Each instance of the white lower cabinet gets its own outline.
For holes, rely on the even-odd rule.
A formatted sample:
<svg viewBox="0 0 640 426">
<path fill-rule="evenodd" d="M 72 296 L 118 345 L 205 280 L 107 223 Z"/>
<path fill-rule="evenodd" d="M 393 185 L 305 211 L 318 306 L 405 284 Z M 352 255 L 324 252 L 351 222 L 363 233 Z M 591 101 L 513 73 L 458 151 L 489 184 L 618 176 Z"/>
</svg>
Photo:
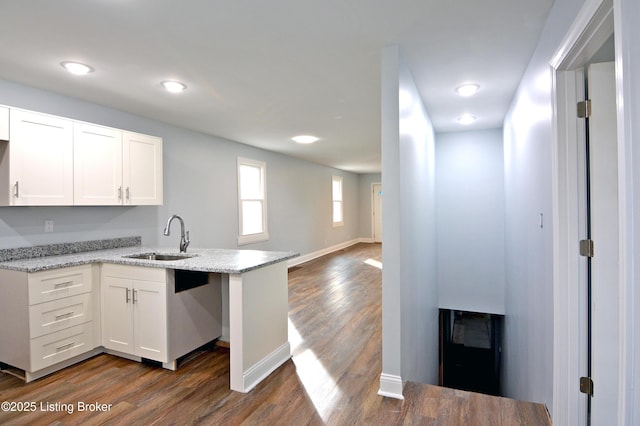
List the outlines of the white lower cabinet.
<svg viewBox="0 0 640 426">
<path fill-rule="evenodd" d="M 167 291 L 166 270 L 162 269 L 110 264 L 103 264 L 101 275 L 102 301 L 102 341 L 105 348 L 137 357 L 146 358 L 164 363 L 168 363 L 167 312 Z"/>
<path fill-rule="evenodd" d="M 0 311 L 3 315 L 3 326 L 0 330 L 0 362 L 16 369 L 22 370 L 25 380 L 29 381 L 47 374 L 51 372 L 93 355 L 92 351 L 99 346 L 99 321 L 93 321 L 97 302 L 97 288 L 94 284 L 94 267 L 90 264 L 31 273 L 6 270 L 0 270 Z"/>
<path fill-rule="evenodd" d="M 75 356 L 83 354 L 93 349 L 93 329 L 91 323 L 86 323 L 72 327 L 39 337 L 31 340 L 30 348 L 31 354 L 31 365 L 33 370 L 37 371 L 69 359 Z"/>
<path fill-rule="evenodd" d="M 193 285 L 193 275 L 187 274 L 190 285 L 179 284 L 181 274 L 171 269 L 112 264 L 90 264 L 31 273 L 0 269 L 0 309 L 3 319 L 0 329 L 0 364 L 29 382 L 105 351 L 120 356 L 139 361 L 143 358 L 161 362 L 164 368 L 175 370 L 179 358 L 219 337 L 221 333 L 221 275 L 204 273 L 197 277 L 197 285 Z"/>
</svg>

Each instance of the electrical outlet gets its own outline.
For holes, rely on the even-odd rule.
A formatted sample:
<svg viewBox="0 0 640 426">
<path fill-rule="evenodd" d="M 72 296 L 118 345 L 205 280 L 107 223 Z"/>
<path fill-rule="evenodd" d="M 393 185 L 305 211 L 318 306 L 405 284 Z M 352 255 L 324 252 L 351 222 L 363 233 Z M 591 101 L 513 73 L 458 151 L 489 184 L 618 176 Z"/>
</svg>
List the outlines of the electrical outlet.
<svg viewBox="0 0 640 426">
<path fill-rule="evenodd" d="M 45 220 L 45 225 L 44 229 L 45 233 L 49 233 L 53 232 L 54 226 L 54 221 L 52 220 Z"/>
</svg>

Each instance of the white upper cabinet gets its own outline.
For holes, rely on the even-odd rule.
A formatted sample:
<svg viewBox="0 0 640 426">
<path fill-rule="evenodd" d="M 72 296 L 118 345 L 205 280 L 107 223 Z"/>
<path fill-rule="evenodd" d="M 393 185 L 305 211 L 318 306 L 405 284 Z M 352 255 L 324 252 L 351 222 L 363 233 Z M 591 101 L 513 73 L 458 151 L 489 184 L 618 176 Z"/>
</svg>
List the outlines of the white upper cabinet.
<svg viewBox="0 0 640 426">
<path fill-rule="evenodd" d="M 162 154 L 162 138 L 125 131 L 123 135 L 123 171 L 124 205 L 161 205 L 163 201 L 163 177 Z"/>
<path fill-rule="evenodd" d="M 48 206 L 53 205 L 161 205 L 163 201 L 163 183 L 162 138 L 151 136 L 9 107 L 0 106 L 0 205 Z"/>
<path fill-rule="evenodd" d="M 122 177 L 122 130 L 83 123 L 74 123 L 74 205 L 122 205 L 124 191 Z"/>
<path fill-rule="evenodd" d="M 10 191 L 8 203 L 4 204 L 20 206 L 35 205 L 73 205 L 73 122 L 68 119 L 27 111 L 12 109 L 10 113 L 9 172 L 9 179 Z"/>
<path fill-rule="evenodd" d="M 9 108 L 0 106 L 0 140 L 7 141 L 9 140 Z"/>
</svg>

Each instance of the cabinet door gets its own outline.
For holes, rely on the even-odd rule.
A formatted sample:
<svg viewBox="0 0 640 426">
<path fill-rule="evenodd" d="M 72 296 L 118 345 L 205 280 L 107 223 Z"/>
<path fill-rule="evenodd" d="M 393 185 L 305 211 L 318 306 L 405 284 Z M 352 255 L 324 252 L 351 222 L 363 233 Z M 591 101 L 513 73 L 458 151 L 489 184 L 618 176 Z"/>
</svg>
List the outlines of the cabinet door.
<svg viewBox="0 0 640 426">
<path fill-rule="evenodd" d="M 122 168 L 122 130 L 76 122 L 74 126 L 74 205 L 121 205 L 123 201 Z"/>
<path fill-rule="evenodd" d="M 10 182 L 12 190 L 11 205 L 73 205 L 73 144 L 72 121 L 67 119 L 15 109 L 10 110 Z"/>
<path fill-rule="evenodd" d="M 168 362 L 167 355 L 168 352 L 167 347 L 168 342 L 167 335 L 167 298 L 166 283 L 135 280 L 133 284 L 134 292 L 134 339 L 136 348 L 135 355 L 163 362 Z"/>
<path fill-rule="evenodd" d="M 130 354 L 135 354 L 134 345 L 133 318 L 132 280 L 124 278 L 103 275 L 101 284 L 102 290 L 102 315 L 103 347 L 115 350 L 125 353 Z"/>
<path fill-rule="evenodd" d="M 9 141 L 9 107 L 0 107 L 0 140 Z"/>
<path fill-rule="evenodd" d="M 124 205 L 163 205 L 163 179 L 162 156 L 162 138 L 130 132 L 123 132 L 123 179 L 125 196 Z"/>
</svg>

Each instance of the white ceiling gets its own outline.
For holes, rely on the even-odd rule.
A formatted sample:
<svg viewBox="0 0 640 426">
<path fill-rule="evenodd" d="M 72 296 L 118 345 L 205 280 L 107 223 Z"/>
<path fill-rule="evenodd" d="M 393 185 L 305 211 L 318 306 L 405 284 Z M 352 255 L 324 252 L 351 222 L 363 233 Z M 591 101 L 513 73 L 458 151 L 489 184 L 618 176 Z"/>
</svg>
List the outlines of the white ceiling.
<svg viewBox="0 0 640 426">
<path fill-rule="evenodd" d="M 398 44 L 416 82 L 437 132 L 442 132 L 501 127 L 504 116 L 533 50 L 553 0 L 116 0 L 2 0 L 0 4 L 0 77 L 210 134 L 359 173 L 380 171 L 380 76 L 381 48 Z M 83 77 L 72 76 L 59 65 L 64 60 L 75 60 L 91 65 L 96 71 Z M 456 86 L 468 81 L 480 83 L 482 89 L 472 98 L 462 98 L 453 93 Z M 188 84 L 186 91 L 175 96 L 161 89 L 160 81 L 174 78 Z M 321 140 L 313 145 L 297 145 L 289 139 L 298 134 L 315 134 Z M 455 119 L 463 113 L 472 113 L 479 118 L 472 126 L 462 127 Z"/>
</svg>

